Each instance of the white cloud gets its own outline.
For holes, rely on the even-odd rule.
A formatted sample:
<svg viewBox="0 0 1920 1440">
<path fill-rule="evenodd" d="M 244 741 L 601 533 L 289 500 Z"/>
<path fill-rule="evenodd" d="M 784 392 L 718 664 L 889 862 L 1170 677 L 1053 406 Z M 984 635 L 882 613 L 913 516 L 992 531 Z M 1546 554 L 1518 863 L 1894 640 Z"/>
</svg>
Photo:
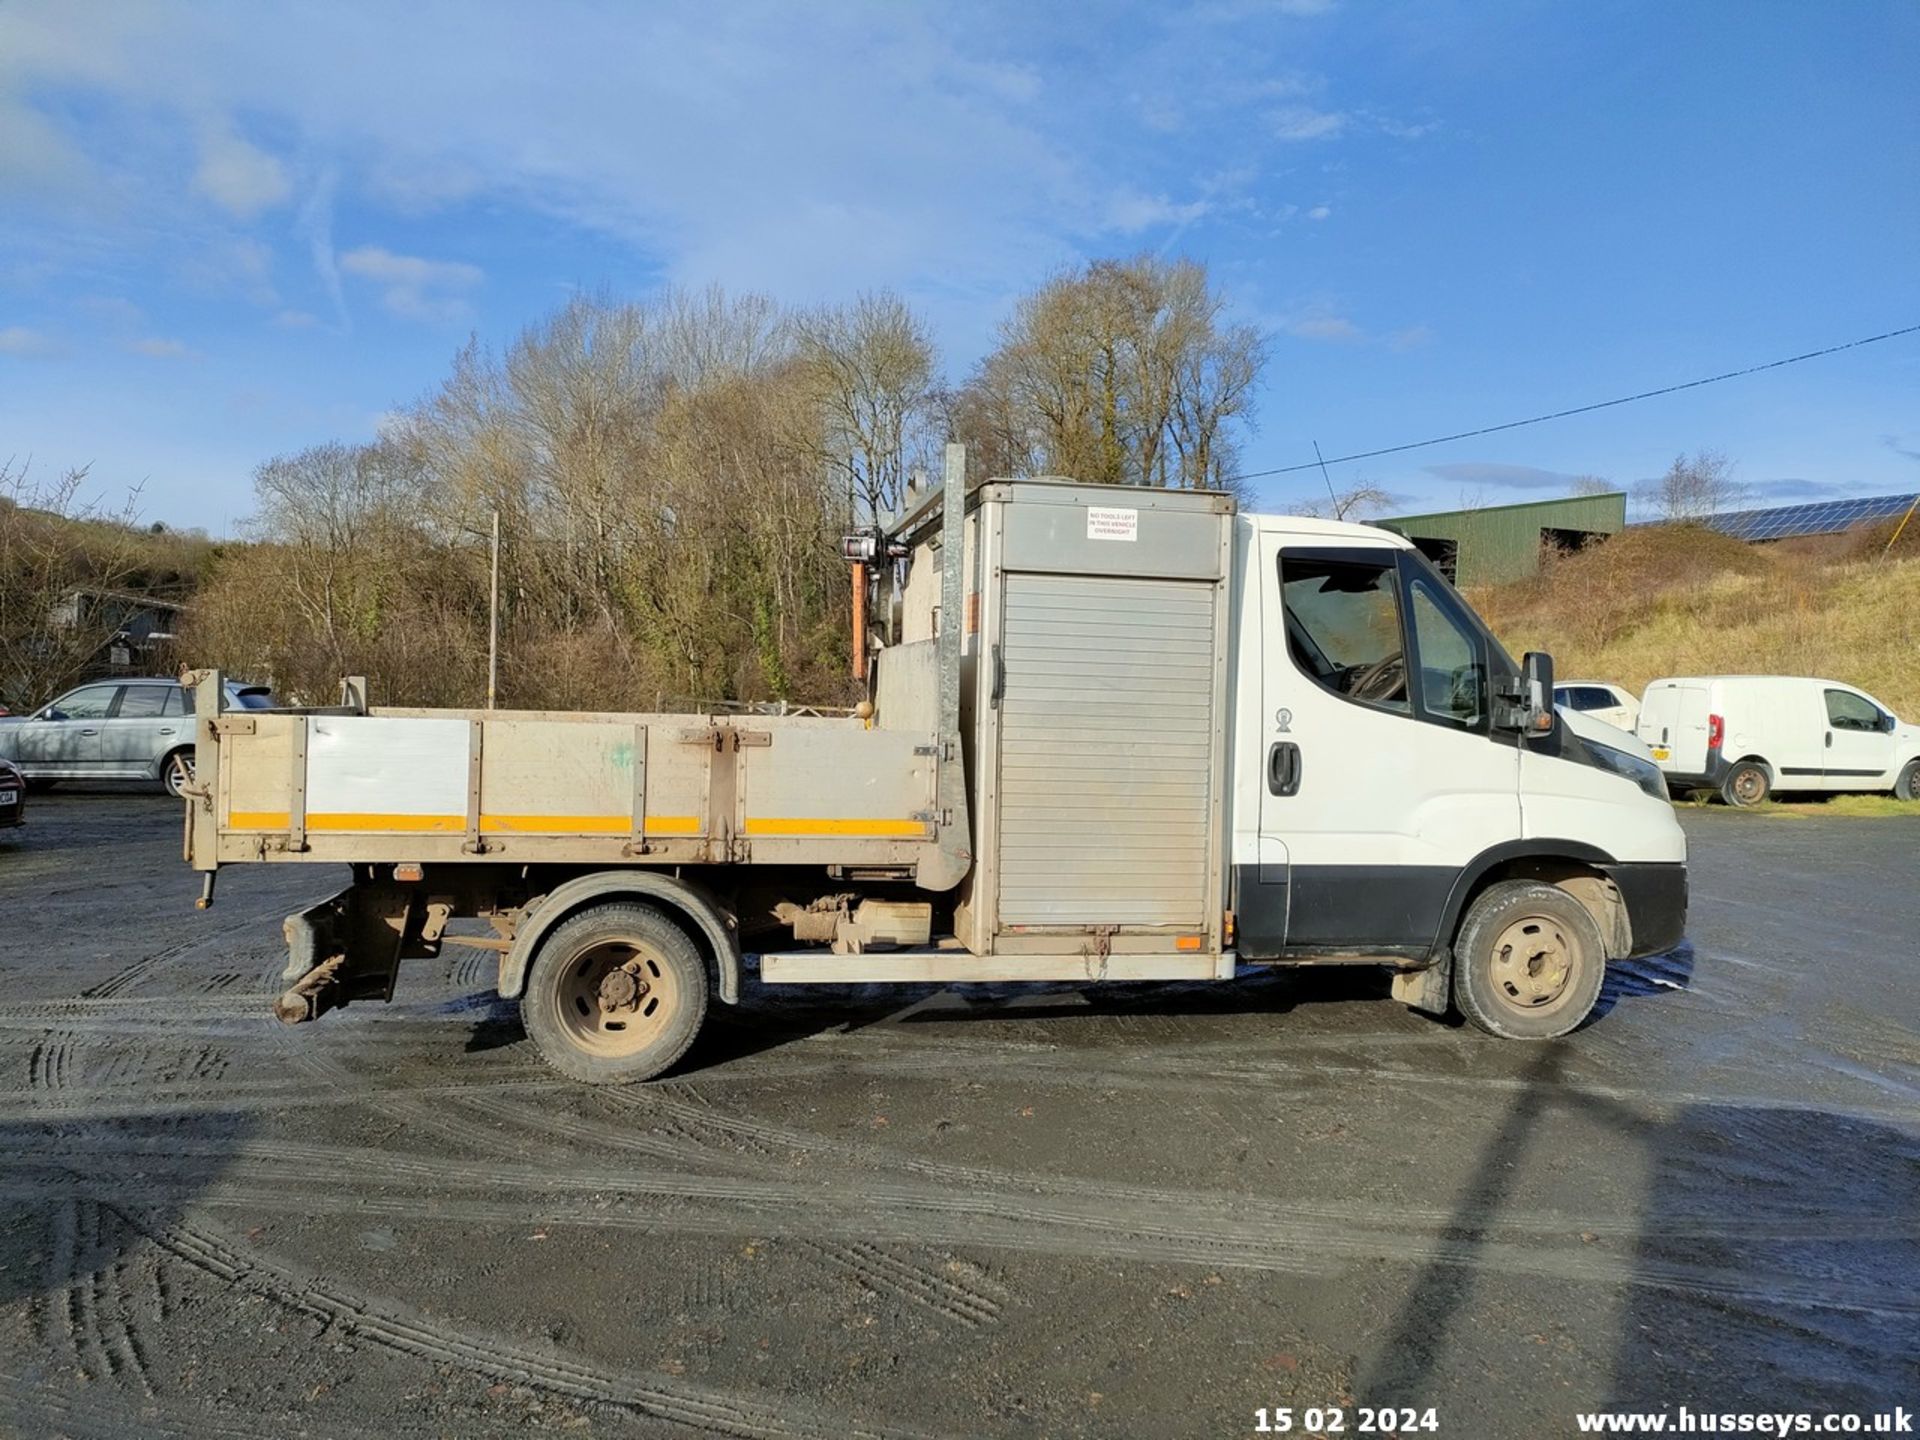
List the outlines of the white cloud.
<svg viewBox="0 0 1920 1440">
<path fill-rule="evenodd" d="M 92 165 L 68 137 L 31 105 L 0 90 L 0 191 L 15 196 L 30 194 L 69 200 L 91 192 L 96 180 Z"/>
<path fill-rule="evenodd" d="M 1419 348 L 1431 343 L 1434 337 L 1432 329 L 1425 325 L 1414 325 L 1393 331 L 1386 340 L 1390 349 L 1397 352 L 1403 352 Z"/>
<path fill-rule="evenodd" d="M 1163 197 L 1151 197 L 1128 191 L 1117 194 L 1109 204 L 1107 218 L 1109 227 L 1122 233 L 1135 233 L 1149 228 L 1166 225 L 1183 227 L 1206 215 L 1211 207 L 1207 201 L 1195 201 L 1182 204 L 1174 203 Z"/>
<path fill-rule="evenodd" d="M 1336 137 L 1346 129 L 1349 117 L 1343 112 L 1321 110 L 1307 105 L 1294 105 L 1274 111 L 1269 118 L 1274 135 L 1284 141 L 1307 141 Z"/>
<path fill-rule="evenodd" d="M 51 339 L 40 332 L 21 326 L 0 327 L 0 353 L 25 358 L 35 358 L 48 356 L 57 353 L 58 347 Z"/>
<path fill-rule="evenodd" d="M 1320 314 L 1297 319 L 1286 325 L 1287 332 L 1299 338 L 1319 341 L 1352 342 L 1364 339 L 1364 331 L 1347 317 L 1330 314 Z"/>
<path fill-rule="evenodd" d="M 1321 204 L 1308 210 L 1305 217 L 1314 222 L 1324 221 L 1330 217 L 1332 213 L 1331 205 Z"/>
<path fill-rule="evenodd" d="M 149 358 L 165 360 L 195 358 L 195 352 L 182 341 L 160 337 L 145 337 L 128 343 L 127 348 L 132 352 Z"/>
<path fill-rule="evenodd" d="M 317 317 L 309 312 L 295 309 L 283 309 L 274 318 L 274 323 L 282 327 L 295 329 L 316 327 L 320 323 Z"/>
<path fill-rule="evenodd" d="M 462 293 L 479 285 L 485 277 L 481 268 L 464 262 L 432 260 L 395 253 L 370 244 L 339 255 L 338 264 L 342 272 L 369 280 L 383 287 L 382 302 L 390 311 L 405 318 L 432 321 L 458 320 L 469 312 Z"/>
<path fill-rule="evenodd" d="M 193 180 L 194 189 L 239 219 L 250 220 L 288 199 L 293 188 L 284 168 L 278 160 L 231 132 L 214 128 L 202 136 L 199 164 Z"/>
</svg>

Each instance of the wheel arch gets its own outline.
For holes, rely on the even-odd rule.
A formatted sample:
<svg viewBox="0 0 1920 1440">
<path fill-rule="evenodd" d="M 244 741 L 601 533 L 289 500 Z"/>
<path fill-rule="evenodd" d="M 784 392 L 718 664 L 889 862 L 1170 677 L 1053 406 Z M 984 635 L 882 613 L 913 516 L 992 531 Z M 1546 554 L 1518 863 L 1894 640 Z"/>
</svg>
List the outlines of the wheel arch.
<svg viewBox="0 0 1920 1440">
<path fill-rule="evenodd" d="M 1611 960 L 1631 954 L 1632 939 L 1625 901 L 1603 867 L 1618 863 L 1613 855 L 1590 843 L 1569 839 L 1541 838 L 1504 842 L 1481 852 L 1461 870 L 1448 896 L 1435 940 L 1435 954 L 1449 953 L 1469 905 L 1490 886 L 1505 880 L 1536 880 L 1565 889 L 1593 915 Z"/>
<path fill-rule="evenodd" d="M 737 1004 L 741 959 L 737 923 L 731 913 L 701 887 L 676 877 L 639 869 L 591 873 L 563 882 L 540 899 L 517 931 L 512 945 L 502 958 L 498 990 L 502 998 L 517 999 L 522 995 L 531 960 L 548 934 L 561 923 L 591 906 L 613 900 L 631 900 L 654 905 L 679 920 L 709 965 L 719 997 L 727 1004 Z"/>
<path fill-rule="evenodd" d="M 194 756 L 197 747 L 192 741 L 168 747 L 159 757 L 154 765 L 151 778 L 163 782 L 168 768 L 175 756 L 184 754 L 190 758 Z"/>
</svg>

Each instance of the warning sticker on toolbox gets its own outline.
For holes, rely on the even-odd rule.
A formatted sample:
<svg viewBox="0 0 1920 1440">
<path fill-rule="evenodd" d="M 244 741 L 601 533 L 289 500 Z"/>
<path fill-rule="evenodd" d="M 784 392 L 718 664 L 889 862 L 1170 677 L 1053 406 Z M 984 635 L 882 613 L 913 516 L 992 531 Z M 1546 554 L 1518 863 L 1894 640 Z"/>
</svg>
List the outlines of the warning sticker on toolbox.
<svg viewBox="0 0 1920 1440">
<path fill-rule="evenodd" d="M 1091 540 L 1103 540 L 1133 542 L 1138 540 L 1138 509 L 1089 506 L 1087 510 L 1087 538 Z"/>
</svg>

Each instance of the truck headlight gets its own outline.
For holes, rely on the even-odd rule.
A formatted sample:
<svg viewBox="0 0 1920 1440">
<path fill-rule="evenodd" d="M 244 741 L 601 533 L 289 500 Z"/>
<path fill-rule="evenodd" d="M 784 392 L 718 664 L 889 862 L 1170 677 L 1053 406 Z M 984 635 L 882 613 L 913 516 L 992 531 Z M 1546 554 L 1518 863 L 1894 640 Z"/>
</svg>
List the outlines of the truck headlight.
<svg viewBox="0 0 1920 1440">
<path fill-rule="evenodd" d="M 1664 774 L 1653 762 L 1620 750 L 1588 740 L 1586 746 L 1594 764 L 1635 782 L 1649 796 L 1664 801 L 1670 798 Z"/>
</svg>

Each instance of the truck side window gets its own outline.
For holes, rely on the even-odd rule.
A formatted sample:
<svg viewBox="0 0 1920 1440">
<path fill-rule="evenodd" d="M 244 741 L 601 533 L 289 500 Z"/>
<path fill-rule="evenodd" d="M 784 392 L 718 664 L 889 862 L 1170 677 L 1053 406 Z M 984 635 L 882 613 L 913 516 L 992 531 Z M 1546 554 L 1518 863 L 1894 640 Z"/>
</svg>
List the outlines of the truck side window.
<svg viewBox="0 0 1920 1440">
<path fill-rule="evenodd" d="M 1345 699 L 1403 713 L 1409 712 L 1408 684 L 1396 590 L 1396 567 L 1390 554 L 1381 562 L 1289 555 L 1283 551 L 1280 560 L 1280 578 L 1290 654 L 1298 666 L 1324 687 Z"/>
<path fill-rule="evenodd" d="M 1422 712 L 1428 717 L 1466 728 L 1476 727 L 1483 719 L 1486 690 L 1486 667 L 1477 638 L 1462 628 L 1445 610 L 1425 583 L 1417 580 L 1412 583 L 1410 604 L 1418 666 L 1417 692 Z"/>
<path fill-rule="evenodd" d="M 1873 703 L 1851 692 L 1829 689 L 1824 692 L 1829 722 L 1833 729 L 1856 731 L 1878 732 L 1881 727 L 1881 712 Z"/>
</svg>

